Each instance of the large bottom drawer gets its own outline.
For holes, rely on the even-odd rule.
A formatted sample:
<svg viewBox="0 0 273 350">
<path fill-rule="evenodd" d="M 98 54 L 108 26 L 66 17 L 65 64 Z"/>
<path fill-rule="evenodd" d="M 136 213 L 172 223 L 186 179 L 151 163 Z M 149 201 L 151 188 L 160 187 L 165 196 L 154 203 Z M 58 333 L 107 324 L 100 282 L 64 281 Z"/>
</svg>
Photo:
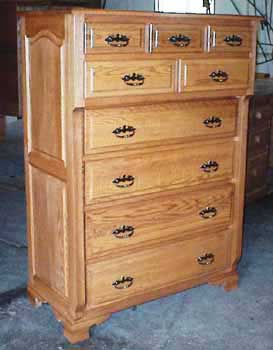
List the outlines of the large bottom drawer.
<svg viewBox="0 0 273 350">
<path fill-rule="evenodd" d="M 125 257 L 121 257 L 92 264 L 87 266 L 87 281 L 88 307 L 95 307 L 103 304 L 114 303 L 142 293 L 148 292 L 183 281 L 206 275 L 216 271 L 225 269 L 227 267 L 229 254 L 229 232 L 227 231 L 206 237 L 165 245 L 160 248 L 148 249 Z"/>
<path fill-rule="evenodd" d="M 228 184 L 217 188 L 211 188 L 201 191 L 186 192 L 180 191 L 173 194 L 166 193 L 160 196 L 156 195 L 141 198 L 133 203 L 130 202 L 118 201 L 114 205 L 108 206 L 92 206 L 86 213 L 86 252 L 87 258 L 91 258 L 95 254 L 107 252 L 113 252 L 117 253 L 121 249 L 131 247 L 151 241 L 165 240 L 171 237 L 181 237 L 190 232 L 194 232 L 197 230 L 213 230 L 216 225 L 229 225 L 231 218 L 231 214 L 233 187 Z"/>
</svg>

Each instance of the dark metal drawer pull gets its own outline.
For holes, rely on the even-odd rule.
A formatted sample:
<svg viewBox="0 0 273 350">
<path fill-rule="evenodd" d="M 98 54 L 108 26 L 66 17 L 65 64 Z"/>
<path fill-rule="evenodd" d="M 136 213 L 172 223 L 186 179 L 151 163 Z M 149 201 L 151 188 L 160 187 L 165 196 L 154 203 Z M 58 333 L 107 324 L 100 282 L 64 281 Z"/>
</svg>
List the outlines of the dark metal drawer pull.
<svg viewBox="0 0 273 350">
<path fill-rule="evenodd" d="M 129 138 L 134 136 L 135 134 L 136 128 L 132 127 L 133 126 L 128 126 L 124 125 L 123 127 L 119 127 L 112 131 L 114 132 L 112 132 L 116 137 L 121 138 Z"/>
<path fill-rule="evenodd" d="M 117 280 L 112 283 L 112 286 L 119 290 L 126 289 L 132 286 L 134 280 L 133 278 L 129 276 L 125 277 L 126 276 L 121 276 L 120 279 Z"/>
<path fill-rule="evenodd" d="M 236 35 L 232 34 L 234 35 L 227 36 L 225 37 L 224 42 L 228 45 L 233 47 L 237 47 L 242 45 L 242 38 L 240 36 Z"/>
<path fill-rule="evenodd" d="M 127 226 L 123 225 L 113 231 L 112 233 L 115 237 L 119 239 L 123 239 L 130 238 L 132 236 L 133 236 L 135 228 L 132 226 Z"/>
<path fill-rule="evenodd" d="M 192 39 L 184 35 L 180 34 L 178 35 L 174 35 L 168 38 L 168 41 L 174 45 L 178 47 L 185 47 L 189 45 Z"/>
<path fill-rule="evenodd" d="M 126 188 L 132 186 L 134 183 L 135 177 L 130 175 L 123 175 L 123 176 L 116 178 L 111 182 L 117 187 L 122 188 Z"/>
<path fill-rule="evenodd" d="M 126 74 L 122 79 L 125 83 L 126 84 L 130 86 L 140 86 L 144 84 L 144 80 L 145 80 L 144 76 L 140 74 L 133 73 L 132 75 Z"/>
<path fill-rule="evenodd" d="M 208 118 L 203 122 L 206 127 L 211 128 L 216 128 L 221 127 L 222 123 L 222 119 L 218 117 L 212 116 Z"/>
<path fill-rule="evenodd" d="M 229 74 L 223 71 L 219 70 L 217 72 L 213 72 L 209 75 L 213 81 L 220 83 L 223 83 L 227 81 L 229 77 L 228 75 Z"/>
<path fill-rule="evenodd" d="M 200 211 L 199 215 L 204 219 L 209 219 L 215 217 L 217 214 L 217 209 L 214 207 L 208 207 L 204 208 L 204 209 Z"/>
<path fill-rule="evenodd" d="M 215 260 L 215 258 L 214 254 L 210 253 L 208 253 L 198 257 L 197 260 L 198 264 L 203 265 L 208 265 L 212 264 Z"/>
<path fill-rule="evenodd" d="M 210 160 L 206 162 L 201 165 L 200 168 L 205 172 L 209 173 L 216 172 L 218 170 L 219 166 L 219 165 L 216 161 L 212 161 Z"/>
<path fill-rule="evenodd" d="M 125 47 L 129 44 L 129 40 L 130 40 L 126 35 L 118 34 L 114 35 L 109 35 L 109 36 L 105 38 L 105 42 L 107 42 L 107 44 L 113 47 Z"/>
</svg>

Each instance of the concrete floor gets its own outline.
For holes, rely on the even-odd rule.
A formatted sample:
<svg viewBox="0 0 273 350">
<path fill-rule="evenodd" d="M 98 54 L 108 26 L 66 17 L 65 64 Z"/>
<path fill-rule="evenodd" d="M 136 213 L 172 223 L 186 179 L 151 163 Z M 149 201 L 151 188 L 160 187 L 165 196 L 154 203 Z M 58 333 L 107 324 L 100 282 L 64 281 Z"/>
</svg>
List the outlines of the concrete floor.
<svg viewBox="0 0 273 350">
<path fill-rule="evenodd" d="M 239 266 L 240 282 L 239 289 L 230 293 L 225 293 L 222 288 L 206 285 L 138 306 L 136 310 L 130 309 L 114 314 L 108 321 L 92 330 L 92 339 L 71 347 L 62 335 L 62 326 L 55 319 L 48 305 L 35 309 L 28 303 L 25 293 L 27 270 L 27 250 L 25 246 L 25 224 L 22 159 L 22 148 L 17 145 L 17 140 L 21 141 L 18 135 L 14 138 L 10 138 L 10 146 L 0 147 L 0 265 L 0 350 L 51 350 L 55 349 L 130 350 L 239 350 L 273 350 L 273 319 L 272 308 L 273 272 L 272 268 L 273 256 L 273 196 L 249 206 L 246 211 L 244 254 Z M 20 121 L 10 127 L 12 136 Z M 6 173 L 2 165 L 5 164 Z"/>
</svg>

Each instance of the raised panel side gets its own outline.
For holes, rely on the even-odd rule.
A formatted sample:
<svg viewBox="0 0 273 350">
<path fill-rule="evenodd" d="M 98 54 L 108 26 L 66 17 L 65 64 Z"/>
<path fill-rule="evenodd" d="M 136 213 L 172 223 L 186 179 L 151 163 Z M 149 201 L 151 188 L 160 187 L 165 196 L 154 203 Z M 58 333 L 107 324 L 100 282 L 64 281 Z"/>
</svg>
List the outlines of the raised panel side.
<svg viewBox="0 0 273 350">
<path fill-rule="evenodd" d="M 67 219 L 66 200 L 66 184 L 60 180 L 52 176 L 47 174 L 36 168 L 30 166 L 30 190 L 31 216 L 30 220 L 33 234 L 32 240 L 33 258 L 33 272 L 34 278 L 38 278 L 42 282 L 62 295 L 67 296 L 67 280 L 66 276 L 67 262 L 67 236 L 66 223 Z"/>
<path fill-rule="evenodd" d="M 29 55 L 30 59 L 29 74 L 29 86 L 31 99 L 30 106 L 31 117 L 29 121 L 31 125 L 30 128 L 32 145 L 32 149 L 39 151 L 55 158 L 62 159 L 62 130 L 61 89 L 61 46 L 62 42 L 49 31 L 40 32 L 40 33 L 33 38 L 29 40 Z"/>
<path fill-rule="evenodd" d="M 26 16 L 21 18 L 22 66 L 22 93 L 24 129 L 26 182 L 27 214 L 29 257 L 29 276 L 28 289 L 40 297 L 61 309 L 69 296 L 68 279 L 68 233 L 67 194 L 68 190 L 66 156 L 66 126 L 64 108 L 66 102 L 64 74 L 65 60 L 64 51 L 65 45 L 63 16 L 59 16 L 35 18 Z"/>
</svg>

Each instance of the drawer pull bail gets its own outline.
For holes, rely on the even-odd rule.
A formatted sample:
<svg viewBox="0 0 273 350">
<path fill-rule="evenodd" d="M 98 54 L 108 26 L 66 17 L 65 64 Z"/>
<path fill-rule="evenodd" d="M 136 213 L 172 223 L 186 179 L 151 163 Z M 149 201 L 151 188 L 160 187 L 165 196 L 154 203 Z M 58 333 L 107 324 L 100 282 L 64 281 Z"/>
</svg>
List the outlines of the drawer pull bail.
<svg viewBox="0 0 273 350">
<path fill-rule="evenodd" d="M 224 42 L 228 45 L 233 47 L 237 47 L 242 45 L 242 38 L 240 36 L 236 35 L 232 34 L 234 35 L 227 36 L 225 37 Z"/>
<path fill-rule="evenodd" d="M 212 116 L 208 118 L 203 122 L 206 127 L 211 128 L 216 128 L 221 127 L 222 123 L 222 119 L 218 117 Z"/>
<path fill-rule="evenodd" d="M 200 211 L 199 215 L 204 219 L 209 219 L 215 217 L 217 214 L 217 209 L 214 207 L 208 207 L 204 208 L 204 209 Z"/>
<path fill-rule="evenodd" d="M 129 42 L 130 39 L 125 35 L 119 34 L 115 34 L 117 35 L 109 35 L 109 36 L 105 38 L 105 42 L 109 45 L 113 47 L 124 47 L 128 46 Z"/>
<path fill-rule="evenodd" d="M 219 70 L 217 72 L 213 72 L 209 75 L 213 81 L 220 83 L 223 83 L 227 81 L 229 77 L 228 75 L 229 74 L 223 71 Z"/>
<path fill-rule="evenodd" d="M 127 188 L 133 185 L 134 183 L 135 177 L 130 175 L 123 175 L 123 176 L 116 178 L 111 182 L 117 187 L 120 188 Z"/>
<path fill-rule="evenodd" d="M 116 137 L 121 138 L 129 138 L 134 136 L 136 131 L 136 128 L 132 127 L 133 126 L 128 126 L 124 125 L 123 127 L 119 127 L 112 131 L 114 132 L 112 132 Z"/>
<path fill-rule="evenodd" d="M 216 172 L 218 170 L 219 166 L 219 165 L 216 161 L 212 161 L 210 160 L 206 162 L 201 165 L 200 167 L 204 172 L 209 173 Z"/>
<path fill-rule="evenodd" d="M 113 231 L 112 233 L 116 238 L 121 239 L 126 239 L 131 237 L 132 236 L 133 236 L 135 228 L 132 226 L 126 226 L 124 225 L 114 230 Z"/>
<path fill-rule="evenodd" d="M 120 279 L 117 280 L 112 283 L 112 286 L 119 290 L 126 289 L 132 286 L 134 280 L 133 278 L 129 276 L 125 277 L 126 276 L 121 276 Z"/>
<path fill-rule="evenodd" d="M 126 85 L 133 86 L 140 86 L 144 84 L 144 80 L 145 80 L 144 76 L 142 74 L 138 74 L 134 73 L 132 75 L 126 74 L 122 79 L 125 83 Z"/>
<path fill-rule="evenodd" d="M 172 44 L 178 47 L 186 47 L 190 44 L 191 40 L 191 38 L 187 36 L 180 34 L 178 35 L 174 35 L 168 38 L 168 41 Z"/>
<path fill-rule="evenodd" d="M 203 265 L 208 265 L 212 264 L 215 260 L 214 254 L 210 253 L 208 253 L 203 255 L 202 255 L 197 258 L 197 260 L 198 264 Z"/>
</svg>

